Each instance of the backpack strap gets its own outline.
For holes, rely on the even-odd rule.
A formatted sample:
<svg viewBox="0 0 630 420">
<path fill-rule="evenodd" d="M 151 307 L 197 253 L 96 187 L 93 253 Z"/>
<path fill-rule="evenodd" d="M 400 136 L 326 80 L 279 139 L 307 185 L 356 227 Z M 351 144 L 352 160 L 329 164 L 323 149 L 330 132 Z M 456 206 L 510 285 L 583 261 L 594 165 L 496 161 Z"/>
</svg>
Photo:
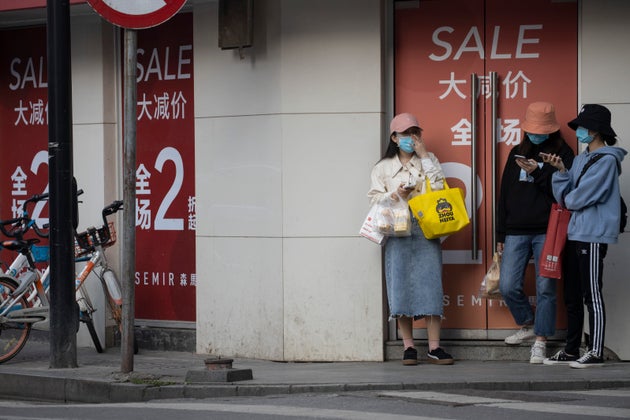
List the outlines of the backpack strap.
<svg viewBox="0 0 630 420">
<path fill-rule="evenodd" d="M 577 188 L 582 177 L 589 168 L 600 159 L 604 157 L 605 155 L 609 155 L 615 157 L 611 154 L 607 153 L 600 153 L 593 155 L 589 160 L 584 166 L 576 182 L 575 187 L 576 188 Z M 619 173 L 620 171 L 619 164 L 615 158 L 618 168 Z"/>
</svg>

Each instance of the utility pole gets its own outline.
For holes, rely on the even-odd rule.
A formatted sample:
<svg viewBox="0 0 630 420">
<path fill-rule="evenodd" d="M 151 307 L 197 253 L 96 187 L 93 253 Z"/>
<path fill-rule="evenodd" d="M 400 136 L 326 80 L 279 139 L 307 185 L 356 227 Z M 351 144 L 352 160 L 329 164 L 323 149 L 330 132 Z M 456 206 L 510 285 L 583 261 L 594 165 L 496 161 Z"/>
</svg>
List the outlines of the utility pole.
<svg viewBox="0 0 630 420">
<path fill-rule="evenodd" d="M 124 79 L 124 175 L 123 197 L 124 205 L 123 223 L 124 227 L 123 244 L 122 281 L 123 309 L 122 317 L 123 327 L 121 343 L 121 372 L 126 373 L 133 372 L 135 303 L 135 255 L 136 177 L 136 138 L 137 116 L 137 82 L 136 78 L 137 64 L 137 31 L 132 29 L 124 29 L 125 60 Z"/>
<path fill-rule="evenodd" d="M 49 170 L 50 254 L 50 275 L 51 279 L 50 296 L 50 368 L 77 368 L 76 334 L 78 329 L 78 308 L 75 297 L 74 272 L 74 229 L 73 222 L 77 216 L 74 211 L 72 120 L 70 9 L 69 0 L 47 0 L 47 21 L 48 93 L 48 106 L 49 124 L 48 128 Z"/>
</svg>

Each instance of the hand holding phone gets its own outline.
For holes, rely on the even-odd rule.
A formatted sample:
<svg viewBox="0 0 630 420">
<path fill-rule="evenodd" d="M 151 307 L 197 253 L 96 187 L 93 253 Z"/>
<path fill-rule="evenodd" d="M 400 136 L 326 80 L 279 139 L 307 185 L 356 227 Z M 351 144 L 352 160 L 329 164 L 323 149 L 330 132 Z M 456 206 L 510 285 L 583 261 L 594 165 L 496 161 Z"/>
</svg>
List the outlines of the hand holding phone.
<svg viewBox="0 0 630 420">
<path fill-rule="evenodd" d="M 561 172 L 565 172 L 566 168 L 562 160 L 558 155 L 540 152 L 539 154 L 542 158 L 544 162 L 549 164 L 557 169 Z"/>
</svg>

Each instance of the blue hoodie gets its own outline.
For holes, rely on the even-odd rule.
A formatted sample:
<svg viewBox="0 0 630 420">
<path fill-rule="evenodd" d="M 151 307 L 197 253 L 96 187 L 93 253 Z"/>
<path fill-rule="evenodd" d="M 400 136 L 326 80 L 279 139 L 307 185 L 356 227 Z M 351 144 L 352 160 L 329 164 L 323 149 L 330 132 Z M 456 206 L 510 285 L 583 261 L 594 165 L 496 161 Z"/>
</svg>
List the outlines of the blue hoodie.
<svg viewBox="0 0 630 420">
<path fill-rule="evenodd" d="M 552 187 L 554 196 L 557 201 L 572 212 L 568 228 L 568 239 L 578 241 L 592 243 L 616 243 L 618 238 L 620 221 L 620 190 L 618 177 L 621 170 L 621 163 L 628 151 L 618 147 L 604 146 L 590 153 L 587 150 L 575 157 L 570 170 L 563 173 L 556 171 L 552 177 Z M 587 169 L 576 188 L 575 184 L 584 166 L 594 154 L 607 154 L 612 156 L 604 156 Z"/>
</svg>

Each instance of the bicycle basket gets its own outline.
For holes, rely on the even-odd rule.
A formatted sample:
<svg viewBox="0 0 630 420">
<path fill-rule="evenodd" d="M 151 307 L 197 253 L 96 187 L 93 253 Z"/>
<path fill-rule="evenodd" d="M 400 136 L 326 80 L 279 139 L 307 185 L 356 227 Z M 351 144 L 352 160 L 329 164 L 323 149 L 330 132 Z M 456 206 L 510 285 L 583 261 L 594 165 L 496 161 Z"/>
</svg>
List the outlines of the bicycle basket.
<svg viewBox="0 0 630 420">
<path fill-rule="evenodd" d="M 95 245 L 100 245 L 104 248 L 112 246 L 116 241 L 116 233 L 113 222 L 108 222 L 108 229 L 103 226 L 96 228 L 96 238 L 91 237 L 89 232 L 87 231 L 75 234 L 75 257 L 80 257 L 94 251 Z M 93 243 L 95 239 L 97 243 Z"/>
<path fill-rule="evenodd" d="M 50 253 L 48 245 L 42 245 L 38 246 L 34 244 L 31 248 L 31 252 L 36 263 L 48 262 Z"/>
<path fill-rule="evenodd" d="M 79 257 L 84 255 L 92 251 L 93 247 L 89 236 L 87 231 L 79 233 L 75 234 L 75 257 Z"/>
<path fill-rule="evenodd" d="M 116 240 L 116 233 L 113 222 L 108 222 L 108 230 L 103 226 L 98 229 L 98 233 L 101 245 L 105 248 L 105 247 L 109 247 L 115 244 Z M 107 234 L 109 230 L 109 235 Z"/>
</svg>

